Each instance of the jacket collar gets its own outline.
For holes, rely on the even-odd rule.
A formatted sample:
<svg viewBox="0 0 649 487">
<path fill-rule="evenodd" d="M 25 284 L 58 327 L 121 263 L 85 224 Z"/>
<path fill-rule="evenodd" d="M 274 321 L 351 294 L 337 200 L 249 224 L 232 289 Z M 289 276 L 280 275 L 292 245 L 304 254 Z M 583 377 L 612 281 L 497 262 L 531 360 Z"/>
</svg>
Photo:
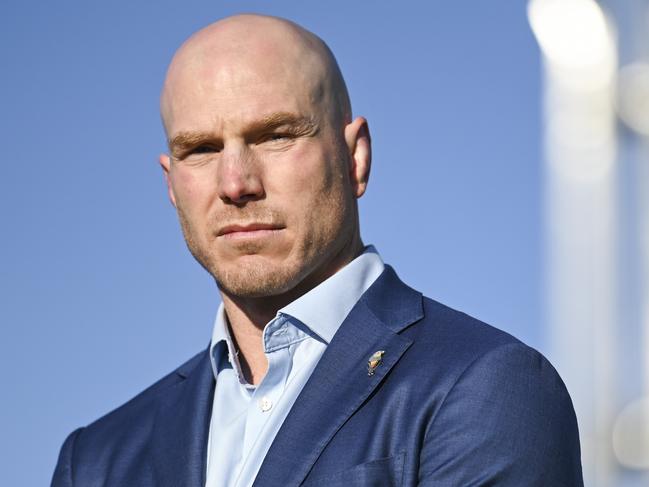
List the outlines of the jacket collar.
<svg viewBox="0 0 649 487">
<path fill-rule="evenodd" d="M 392 268 L 387 265 L 385 270 L 352 310 L 335 335 L 285 420 L 268 452 L 257 476 L 254 486 L 297 485 L 301 484 L 327 444 L 338 430 L 375 389 L 413 342 L 397 333 L 423 317 L 422 295 L 401 282 Z M 374 371 L 373 375 L 368 375 L 368 359 L 378 350 L 385 351 L 380 365 Z"/>
<path fill-rule="evenodd" d="M 207 442 L 214 390 L 214 379 L 207 349 L 192 360 L 178 369 L 176 373 L 184 379 L 161 392 L 164 396 L 155 410 L 155 420 L 151 443 L 153 467 L 157 485 L 181 485 L 191 487 L 201 487 L 205 486 Z"/>
</svg>

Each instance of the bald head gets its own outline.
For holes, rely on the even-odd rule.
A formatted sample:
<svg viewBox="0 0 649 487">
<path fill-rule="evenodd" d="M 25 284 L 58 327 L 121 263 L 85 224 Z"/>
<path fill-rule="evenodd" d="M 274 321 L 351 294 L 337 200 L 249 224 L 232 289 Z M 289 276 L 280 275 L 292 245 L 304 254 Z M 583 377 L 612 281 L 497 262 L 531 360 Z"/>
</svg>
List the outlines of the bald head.
<svg viewBox="0 0 649 487">
<path fill-rule="evenodd" d="M 171 153 L 160 157 L 172 204 L 176 207 L 188 247 L 197 260 L 214 276 L 223 295 L 234 301 L 260 298 L 273 316 L 280 302 L 289 302 L 341 268 L 362 251 L 356 200 L 364 194 L 370 169 L 371 147 L 367 123 L 363 117 L 351 118 L 349 97 L 337 63 L 327 46 L 313 34 L 286 20 L 255 15 L 243 15 L 224 19 L 197 32 L 181 46 L 171 62 L 162 95 L 161 109 Z"/>
<path fill-rule="evenodd" d="M 312 104 L 316 105 L 334 126 L 342 127 L 351 120 L 351 107 L 345 83 L 335 58 L 325 43 L 312 33 L 289 21 L 275 17 L 247 14 L 226 18 L 207 26 L 190 37 L 177 51 L 168 70 L 161 97 L 161 113 L 168 137 L 180 114 L 197 98 L 219 90 L 221 84 L 227 89 L 237 86 L 244 88 L 245 84 L 283 83 L 292 90 L 300 89 Z M 237 95 L 223 92 L 224 96 Z"/>
</svg>

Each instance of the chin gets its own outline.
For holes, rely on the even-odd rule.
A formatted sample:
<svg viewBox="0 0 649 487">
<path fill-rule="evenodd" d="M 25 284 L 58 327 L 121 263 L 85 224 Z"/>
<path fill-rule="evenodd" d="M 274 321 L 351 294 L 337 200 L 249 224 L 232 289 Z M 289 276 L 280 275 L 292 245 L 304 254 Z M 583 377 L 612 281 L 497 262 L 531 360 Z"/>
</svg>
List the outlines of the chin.
<svg viewBox="0 0 649 487">
<path fill-rule="evenodd" d="M 258 262 L 247 262 L 234 266 L 230 266 L 226 269 L 220 268 L 210 272 L 214 278 L 219 288 L 228 295 L 244 298 L 259 298 L 276 296 L 290 292 L 302 281 L 304 272 L 300 272 L 299 266 L 292 266 L 286 263 L 279 265 L 270 265 Z"/>
</svg>

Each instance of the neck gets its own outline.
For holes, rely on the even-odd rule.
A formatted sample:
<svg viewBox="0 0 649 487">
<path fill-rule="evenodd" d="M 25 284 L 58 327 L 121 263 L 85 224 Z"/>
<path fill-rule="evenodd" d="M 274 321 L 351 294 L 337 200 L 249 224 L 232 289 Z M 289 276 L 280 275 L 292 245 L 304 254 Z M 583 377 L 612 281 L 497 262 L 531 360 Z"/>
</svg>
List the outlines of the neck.
<svg viewBox="0 0 649 487">
<path fill-rule="evenodd" d="M 363 244 L 359 236 L 349 245 L 345 247 L 339 252 L 322 268 L 314 272 L 292 289 L 279 295 L 259 297 L 247 297 L 235 296 L 220 289 L 221 295 L 231 331 L 231 335 L 239 352 L 239 358 L 243 374 L 250 383 L 257 384 L 262 380 L 266 373 L 268 365 L 263 348 L 263 329 L 276 315 L 279 310 L 300 297 L 334 274 L 362 253 Z"/>
</svg>

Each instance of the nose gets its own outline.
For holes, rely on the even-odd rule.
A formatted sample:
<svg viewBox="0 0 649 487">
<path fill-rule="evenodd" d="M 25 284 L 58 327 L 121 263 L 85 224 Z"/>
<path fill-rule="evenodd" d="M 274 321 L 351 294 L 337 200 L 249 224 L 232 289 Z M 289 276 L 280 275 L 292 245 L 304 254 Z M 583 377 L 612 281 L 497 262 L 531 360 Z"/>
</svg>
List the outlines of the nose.
<svg viewBox="0 0 649 487">
<path fill-rule="evenodd" d="M 260 168 L 252 153 L 245 146 L 234 148 L 224 148 L 223 156 L 218 166 L 218 193 L 220 198 L 227 204 L 232 204 L 240 206 L 250 201 L 261 199 L 264 195 L 264 189 L 260 172 Z"/>
</svg>

